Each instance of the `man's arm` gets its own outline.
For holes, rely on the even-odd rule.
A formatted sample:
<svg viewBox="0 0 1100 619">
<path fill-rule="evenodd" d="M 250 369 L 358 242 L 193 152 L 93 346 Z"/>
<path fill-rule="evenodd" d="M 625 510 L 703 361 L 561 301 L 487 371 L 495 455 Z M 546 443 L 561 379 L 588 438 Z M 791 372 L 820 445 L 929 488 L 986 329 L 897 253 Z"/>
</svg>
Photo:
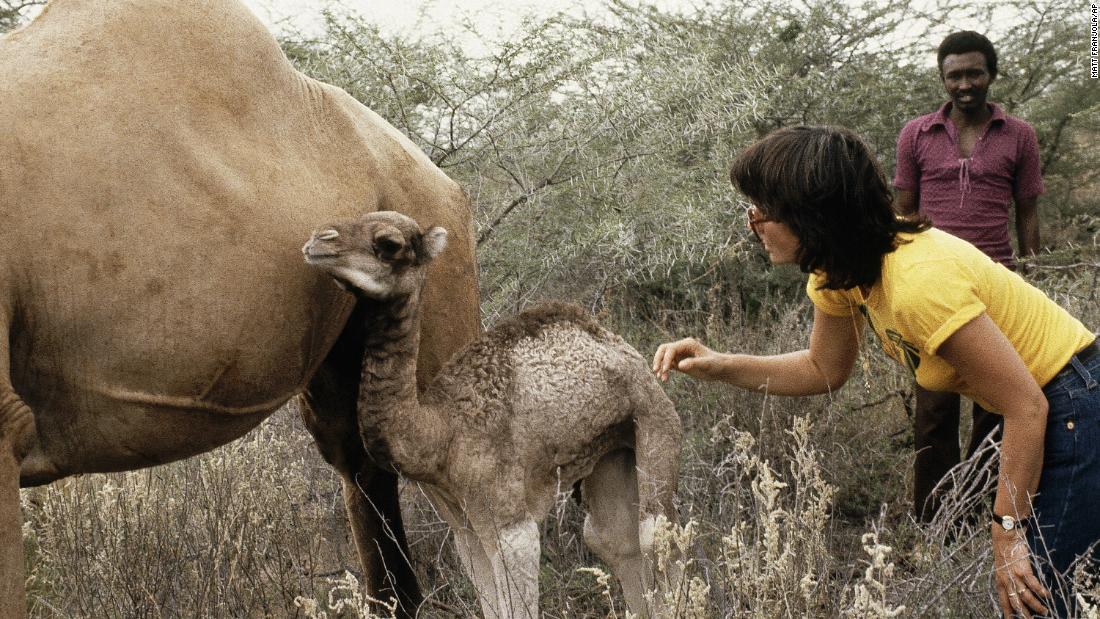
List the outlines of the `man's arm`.
<svg viewBox="0 0 1100 619">
<path fill-rule="evenodd" d="M 894 208 L 897 213 L 905 218 L 917 214 L 919 203 L 919 195 L 918 191 L 895 190 L 895 195 Z"/>
<path fill-rule="evenodd" d="M 916 125 L 911 122 L 902 129 L 897 139 L 896 150 L 896 169 L 893 183 L 895 191 L 894 209 L 897 214 L 903 217 L 911 217 L 916 215 L 919 208 L 919 201 L 920 183 L 922 174 L 916 155 Z"/>
<path fill-rule="evenodd" d="M 1013 183 L 1013 194 L 1015 199 L 1017 239 L 1020 257 L 1027 258 L 1038 253 L 1040 248 L 1039 225 L 1037 206 L 1038 197 L 1044 190 L 1042 178 L 1041 161 L 1037 138 L 1034 129 L 1028 125 L 1022 135 Z M 1022 199 L 1018 196 L 1031 196 Z"/>
<path fill-rule="evenodd" d="M 1038 253 L 1040 246 L 1040 238 L 1038 212 L 1037 208 L 1038 196 L 1028 198 L 1017 199 L 1015 203 L 1016 213 L 1016 228 L 1019 251 L 1020 256 L 1026 258 Z"/>
</svg>

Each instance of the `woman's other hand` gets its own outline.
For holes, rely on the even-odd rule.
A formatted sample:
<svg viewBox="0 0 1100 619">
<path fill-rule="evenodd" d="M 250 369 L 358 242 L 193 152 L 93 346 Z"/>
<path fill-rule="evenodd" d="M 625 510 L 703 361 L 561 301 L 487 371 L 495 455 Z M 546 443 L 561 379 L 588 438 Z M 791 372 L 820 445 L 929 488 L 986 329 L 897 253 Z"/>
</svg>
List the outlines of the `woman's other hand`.
<svg viewBox="0 0 1100 619">
<path fill-rule="evenodd" d="M 1016 350 L 1003 333 L 987 314 L 982 313 L 959 328 L 940 345 L 938 354 L 956 370 L 962 383 L 968 385 L 972 394 L 990 405 L 988 409 L 998 411 L 1004 416 L 998 488 L 994 503 L 994 513 L 1024 516 L 1032 513 L 1031 497 L 1035 496 L 1042 471 L 1048 404 L 1046 397 Z M 1042 600 L 1049 596 L 1033 572 L 1031 551 L 1021 529 L 1006 530 L 991 523 L 996 587 L 999 603 L 1006 617 L 1032 617 L 1033 613 L 1046 615 Z"/>
<path fill-rule="evenodd" d="M 994 523 L 992 532 L 995 568 L 995 580 L 1000 604 L 1005 617 L 1016 617 L 1020 616 L 1031 619 L 1032 613 L 1045 616 L 1048 611 L 1042 600 L 1049 598 L 1049 594 L 1033 572 L 1031 552 L 1022 532 L 1018 530 L 1006 531 Z"/>
</svg>

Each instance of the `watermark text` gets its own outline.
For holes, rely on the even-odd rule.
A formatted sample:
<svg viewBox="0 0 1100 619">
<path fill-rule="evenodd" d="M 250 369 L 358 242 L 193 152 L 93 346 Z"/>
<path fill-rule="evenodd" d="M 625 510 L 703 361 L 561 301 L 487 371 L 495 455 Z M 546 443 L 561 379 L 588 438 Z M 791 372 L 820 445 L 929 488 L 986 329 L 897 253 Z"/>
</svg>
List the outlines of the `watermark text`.
<svg viewBox="0 0 1100 619">
<path fill-rule="evenodd" d="M 1100 5 L 1094 2 L 1090 4 L 1090 78 L 1095 79 L 1100 78 L 1100 46 L 1100 41 L 1098 41 L 1098 23 L 1100 23 Z"/>
</svg>

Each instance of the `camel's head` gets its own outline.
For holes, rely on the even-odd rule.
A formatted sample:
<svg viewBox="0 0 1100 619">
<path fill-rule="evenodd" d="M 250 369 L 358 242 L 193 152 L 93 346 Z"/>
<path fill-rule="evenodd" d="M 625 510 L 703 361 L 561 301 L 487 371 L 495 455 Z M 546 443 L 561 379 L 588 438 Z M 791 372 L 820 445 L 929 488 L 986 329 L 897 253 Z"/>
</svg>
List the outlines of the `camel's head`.
<svg viewBox="0 0 1100 619">
<path fill-rule="evenodd" d="M 306 263 L 329 273 L 342 288 L 372 299 L 385 299 L 417 293 L 422 285 L 427 265 L 446 248 L 447 230 L 437 226 L 423 232 L 414 220 L 402 214 L 390 211 L 379 211 L 366 214 L 356 220 L 335 223 L 316 231 L 302 249 Z"/>
</svg>

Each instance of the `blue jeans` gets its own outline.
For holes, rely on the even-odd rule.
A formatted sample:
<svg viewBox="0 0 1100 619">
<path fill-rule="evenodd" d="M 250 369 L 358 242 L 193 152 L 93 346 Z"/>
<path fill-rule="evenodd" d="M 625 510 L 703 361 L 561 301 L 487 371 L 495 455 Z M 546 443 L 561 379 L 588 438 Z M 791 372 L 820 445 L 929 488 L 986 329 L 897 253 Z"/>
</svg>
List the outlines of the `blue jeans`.
<svg viewBox="0 0 1100 619">
<path fill-rule="evenodd" d="M 1100 562 L 1100 482 L 1100 354 L 1082 364 L 1076 355 L 1043 389 L 1049 404 L 1043 467 L 1033 510 L 1038 526 L 1028 528 L 1028 542 L 1039 565 L 1041 577 L 1054 597 L 1056 616 L 1068 616 L 1074 612 L 1073 592 L 1070 586 L 1073 562 L 1082 556 Z"/>
</svg>

